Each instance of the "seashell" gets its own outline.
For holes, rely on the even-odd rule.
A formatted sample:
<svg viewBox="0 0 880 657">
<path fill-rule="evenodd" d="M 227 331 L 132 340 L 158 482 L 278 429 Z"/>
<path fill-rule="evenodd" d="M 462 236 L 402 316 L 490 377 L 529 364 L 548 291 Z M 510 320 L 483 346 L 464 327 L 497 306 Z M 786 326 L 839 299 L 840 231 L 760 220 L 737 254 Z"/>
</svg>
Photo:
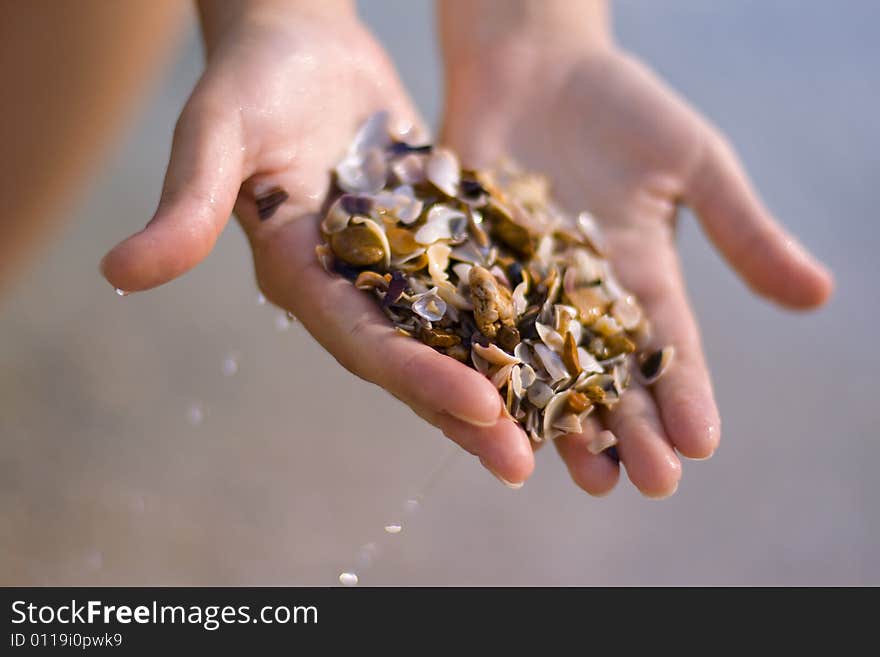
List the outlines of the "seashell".
<svg viewBox="0 0 880 657">
<path fill-rule="evenodd" d="M 491 274 L 495 277 L 497 281 L 509 289 L 512 289 L 513 287 L 510 283 L 505 272 L 501 267 L 496 264 L 489 270 Z"/>
<path fill-rule="evenodd" d="M 552 427 L 553 431 L 558 431 L 561 435 L 574 434 L 580 434 L 582 431 L 582 425 L 578 415 L 570 412 L 566 412 L 561 415 L 553 422 Z"/>
<path fill-rule="evenodd" d="M 397 220 L 407 225 L 414 223 L 421 215 L 423 207 L 423 202 L 416 198 L 414 189 L 409 185 L 402 185 L 391 191 L 383 191 L 371 197 L 377 207 L 384 213 L 390 214 Z"/>
<path fill-rule="evenodd" d="M 590 408 L 592 404 L 588 398 L 582 393 L 570 389 L 569 392 L 566 403 L 568 412 L 579 415 L 585 412 Z"/>
<path fill-rule="evenodd" d="M 410 273 L 414 273 L 423 269 L 428 265 L 428 260 L 427 256 L 424 252 L 424 249 L 419 251 L 395 263 L 392 259 L 392 264 L 394 264 L 404 271 Z"/>
<path fill-rule="evenodd" d="M 608 336 L 604 340 L 605 347 L 608 352 L 608 357 L 612 359 L 632 353 L 636 350 L 636 346 L 634 342 L 627 337 L 622 331 Z"/>
<path fill-rule="evenodd" d="M 555 394 L 547 403 L 544 411 L 543 426 L 543 435 L 544 439 L 552 439 L 565 433 L 581 433 L 581 426 L 578 416 L 568 411 L 568 397 L 573 393 L 569 389 Z M 560 430 L 554 426 L 558 424 L 564 426 L 567 430 Z M 563 417 L 569 414 L 574 420 Z"/>
<path fill-rule="evenodd" d="M 421 244 L 429 245 L 439 240 L 452 240 L 456 234 L 456 230 L 460 228 L 459 224 L 466 221 L 465 215 L 461 212 L 441 204 L 435 204 L 428 212 L 425 224 L 419 228 L 415 235 L 415 240 Z"/>
<path fill-rule="evenodd" d="M 500 365 L 517 364 L 521 361 L 513 355 L 504 351 L 496 345 L 492 344 L 484 346 L 476 342 L 473 346 L 473 351 L 491 365 Z"/>
<path fill-rule="evenodd" d="M 539 360 L 550 377 L 551 382 L 554 384 L 569 377 L 568 371 L 559 355 L 543 344 L 539 343 L 533 346 L 536 354 Z"/>
<path fill-rule="evenodd" d="M 446 355 L 451 357 L 463 363 L 467 363 L 470 355 L 470 350 L 462 344 L 447 348 L 445 351 Z"/>
<path fill-rule="evenodd" d="M 352 193 L 378 193 L 385 185 L 387 178 L 387 166 L 383 152 L 378 148 L 372 148 L 363 153 L 350 153 L 335 169 L 338 184 L 344 191 Z"/>
<path fill-rule="evenodd" d="M 389 128 L 390 124 L 390 114 L 386 111 L 379 111 L 370 116 L 363 124 L 356 134 L 349 148 L 349 154 L 363 154 L 372 149 L 384 149 L 391 145 L 392 141 Z"/>
<path fill-rule="evenodd" d="M 591 330 L 606 338 L 621 332 L 623 329 L 614 318 L 608 315 L 601 315 L 591 326 Z"/>
<path fill-rule="evenodd" d="M 542 409 L 546 406 L 553 396 L 553 391 L 551 387 L 545 383 L 537 379 L 528 389 L 527 396 L 530 403 L 538 409 Z"/>
<path fill-rule="evenodd" d="M 330 245 L 335 255 L 344 262 L 356 266 L 363 266 L 376 264 L 390 258 L 390 247 L 383 231 L 371 220 L 367 219 L 359 224 L 353 224 L 341 231 L 330 235 Z"/>
<path fill-rule="evenodd" d="M 528 303 L 526 296 L 528 289 L 528 282 L 524 280 L 515 287 L 511 296 L 515 316 L 520 316 L 526 311 Z"/>
<path fill-rule="evenodd" d="M 535 322 L 535 328 L 542 342 L 556 352 L 562 352 L 564 345 L 564 338 L 552 328 L 540 322 Z"/>
<path fill-rule="evenodd" d="M 491 368 L 491 364 L 484 358 L 478 354 L 474 348 L 476 344 L 471 347 L 470 356 L 476 370 L 488 378 Z"/>
<path fill-rule="evenodd" d="M 516 364 L 508 364 L 499 367 L 491 377 L 491 381 L 496 388 L 500 389 L 507 384 L 512 371 Z"/>
<path fill-rule="evenodd" d="M 577 309 L 580 319 L 586 324 L 590 326 L 603 315 L 608 306 L 608 301 L 600 285 L 584 285 L 579 283 L 577 270 L 570 268 L 565 271 L 563 286 L 565 297 L 573 307 Z"/>
<path fill-rule="evenodd" d="M 409 281 L 405 275 L 399 271 L 395 271 L 390 277 L 386 293 L 381 305 L 383 309 L 388 309 L 392 304 L 397 303 L 406 290 Z"/>
<path fill-rule="evenodd" d="M 516 366 L 511 370 L 510 377 L 510 389 L 517 398 L 522 398 L 525 392 L 522 382 L 522 366 Z"/>
<path fill-rule="evenodd" d="M 449 305 L 464 311 L 473 311 L 473 305 L 462 295 L 458 291 L 449 281 L 437 281 L 436 286 L 439 294 Z"/>
<path fill-rule="evenodd" d="M 627 295 L 619 298 L 613 302 L 610 311 L 613 318 L 622 326 L 624 330 L 630 331 L 636 329 L 642 320 L 643 314 L 641 307 L 632 295 Z"/>
<path fill-rule="evenodd" d="M 465 263 L 460 262 L 452 266 L 453 271 L 456 275 L 459 281 L 468 281 L 469 277 L 469 273 L 472 265 Z"/>
<path fill-rule="evenodd" d="M 666 347 L 648 354 L 643 354 L 638 358 L 640 379 L 645 385 L 650 385 L 656 382 L 666 371 L 674 358 L 675 350 L 674 346 L 666 346 Z"/>
<path fill-rule="evenodd" d="M 528 345 L 524 342 L 520 342 L 514 349 L 514 356 L 522 362 L 528 365 L 533 365 L 534 361 L 533 362 L 531 351 Z"/>
<path fill-rule="evenodd" d="M 596 254 L 602 256 L 607 252 L 607 245 L 605 240 L 594 217 L 589 212 L 582 212 L 578 215 L 577 222 L 577 226 L 587 245 L 591 247 Z"/>
<path fill-rule="evenodd" d="M 520 378 L 523 389 L 527 389 L 534 383 L 537 378 L 537 376 L 533 368 L 529 364 L 523 363 L 520 369 Z"/>
<path fill-rule="evenodd" d="M 427 321 L 434 322 L 441 320 L 446 312 L 447 304 L 439 295 L 436 287 L 424 293 L 416 295 L 412 299 L 412 311 Z"/>
<path fill-rule="evenodd" d="M 395 256 L 399 258 L 405 256 L 408 260 L 424 250 L 415 240 L 411 231 L 397 226 L 393 226 L 385 230 L 393 260 Z"/>
<path fill-rule="evenodd" d="M 393 174 L 401 184 L 410 185 L 416 185 L 426 182 L 426 177 L 425 170 L 426 158 L 423 154 L 410 153 L 398 159 L 393 162 L 390 167 Z"/>
<path fill-rule="evenodd" d="M 369 270 L 360 272 L 355 282 L 355 287 L 360 290 L 364 290 L 379 289 L 386 292 L 392 275 L 382 275 Z"/>
<path fill-rule="evenodd" d="M 615 434 L 608 430 L 602 430 L 587 444 L 587 448 L 590 453 L 594 455 L 597 455 L 610 448 L 616 446 L 619 442 Z"/>
<path fill-rule="evenodd" d="M 369 214 L 371 203 L 360 203 L 358 200 L 363 198 L 369 200 L 369 197 L 362 197 L 350 194 L 342 194 L 330 207 L 326 215 L 321 224 L 321 230 L 326 234 L 330 234 L 339 232 L 348 226 L 350 220 L 353 214 Z"/>
<path fill-rule="evenodd" d="M 469 273 L 470 296 L 474 307 L 474 319 L 479 330 L 490 339 L 495 338 L 500 325 L 512 326 L 514 321 L 514 314 L 509 289 L 499 285 L 496 279 L 485 268 L 478 266 L 473 266 Z"/>
<path fill-rule="evenodd" d="M 334 273 L 334 268 L 333 264 L 335 259 L 331 248 L 326 245 L 322 244 L 315 247 L 316 257 L 326 272 L 330 273 Z"/>
<path fill-rule="evenodd" d="M 582 347 L 578 347 L 578 361 L 583 371 L 587 373 L 604 373 L 604 367 L 597 361 L 595 357 Z"/>
<path fill-rule="evenodd" d="M 460 180 L 460 166 L 457 158 L 453 152 L 445 148 L 435 148 L 427 160 L 425 167 L 425 176 L 434 186 L 448 196 L 453 197 L 457 196 Z"/>
<path fill-rule="evenodd" d="M 448 348 L 461 344 L 461 337 L 454 333 L 445 330 L 431 327 L 433 328 L 422 328 L 419 334 L 419 338 L 426 344 L 431 347 Z"/>
<path fill-rule="evenodd" d="M 449 265 L 449 256 L 452 250 L 448 245 L 440 243 L 435 243 L 427 248 L 426 253 L 428 260 L 428 270 L 430 278 L 435 284 L 439 282 L 448 280 L 448 275 L 446 271 Z"/>
<path fill-rule="evenodd" d="M 383 226 L 374 220 L 363 216 L 353 216 L 351 220 L 351 227 L 362 225 L 369 229 L 377 240 L 381 243 L 384 257 L 384 264 L 386 268 L 390 267 L 390 263 L 391 249 Z"/>
<path fill-rule="evenodd" d="M 569 374 L 574 377 L 578 376 L 583 370 L 580 364 L 577 344 L 571 332 L 566 332 L 564 340 L 563 347 L 560 353 L 564 364 Z"/>
</svg>

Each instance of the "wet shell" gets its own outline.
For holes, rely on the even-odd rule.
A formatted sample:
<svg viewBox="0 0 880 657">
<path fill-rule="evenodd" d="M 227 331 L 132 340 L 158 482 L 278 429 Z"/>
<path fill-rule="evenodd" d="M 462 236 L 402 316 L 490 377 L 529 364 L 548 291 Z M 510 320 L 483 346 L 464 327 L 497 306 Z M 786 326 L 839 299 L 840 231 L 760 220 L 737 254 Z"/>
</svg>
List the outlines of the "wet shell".
<svg viewBox="0 0 880 657">
<path fill-rule="evenodd" d="M 502 365 L 516 364 L 520 362 L 517 357 L 504 351 L 496 345 L 492 344 L 484 346 L 476 342 L 473 346 L 474 352 L 491 365 Z"/>
<path fill-rule="evenodd" d="M 428 259 L 428 270 L 430 278 L 435 284 L 441 281 L 446 281 L 448 278 L 446 271 L 449 265 L 449 257 L 451 249 L 448 245 L 439 243 L 429 246 L 426 252 Z"/>
<path fill-rule="evenodd" d="M 542 381 L 536 380 L 528 389 L 527 397 L 530 403 L 539 409 L 543 409 L 548 403 L 553 396 L 553 391 L 551 387 Z"/>
<path fill-rule="evenodd" d="M 551 380 L 554 384 L 569 378 L 568 370 L 559 355 L 543 344 L 535 344 L 534 349 L 537 356 Z"/>
<path fill-rule="evenodd" d="M 362 154 L 351 154 L 336 167 L 337 182 L 344 191 L 352 193 L 377 193 L 385 186 L 387 175 L 387 168 L 384 155 L 380 149 L 374 148 Z"/>
<path fill-rule="evenodd" d="M 637 328 L 641 322 L 643 315 L 642 310 L 638 303 L 632 295 L 628 295 L 619 298 L 612 304 L 611 309 L 612 316 L 620 325 L 624 330 L 631 331 Z"/>
<path fill-rule="evenodd" d="M 392 275 L 388 274 L 384 276 L 372 271 L 363 271 L 358 276 L 355 282 L 355 287 L 360 290 L 380 289 L 383 292 L 387 290 Z"/>
<path fill-rule="evenodd" d="M 392 173 L 401 184 L 416 185 L 423 183 L 426 179 L 425 174 L 425 156 L 411 152 L 392 163 L 391 168 Z"/>
<path fill-rule="evenodd" d="M 346 263 L 356 266 L 363 266 L 372 265 L 383 261 L 390 256 L 390 248 L 383 232 L 373 220 L 367 220 L 359 224 L 353 224 L 339 232 L 333 233 L 330 237 L 330 245 L 335 255 Z"/>
<path fill-rule="evenodd" d="M 457 196 L 460 180 L 460 167 L 457 157 L 450 150 L 443 148 L 435 148 L 428 158 L 425 167 L 425 176 L 435 187 L 448 196 L 453 197 Z"/>
<path fill-rule="evenodd" d="M 639 361 L 639 369 L 640 379 L 644 384 L 649 385 L 654 383 L 666 372 L 674 357 L 675 353 L 675 349 L 670 345 L 659 350 L 640 356 Z"/>
<path fill-rule="evenodd" d="M 587 448 L 591 454 L 597 455 L 608 449 L 617 445 L 618 441 L 617 437 L 609 430 L 602 430 L 588 443 Z"/>
<path fill-rule="evenodd" d="M 412 311 L 427 321 L 434 322 L 441 320 L 446 313 L 447 305 L 445 301 L 439 295 L 436 287 L 427 292 L 417 295 L 412 298 Z"/>
</svg>

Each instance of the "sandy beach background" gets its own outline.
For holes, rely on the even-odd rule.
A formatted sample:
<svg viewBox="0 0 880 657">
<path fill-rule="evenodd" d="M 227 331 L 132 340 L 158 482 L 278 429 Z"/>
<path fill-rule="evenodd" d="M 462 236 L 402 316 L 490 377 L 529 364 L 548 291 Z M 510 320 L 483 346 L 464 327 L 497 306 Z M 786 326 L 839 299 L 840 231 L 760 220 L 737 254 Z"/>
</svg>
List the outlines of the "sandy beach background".
<svg viewBox="0 0 880 657">
<path fill-rule="evenodd" d="M 453 451 L 444 438 L 379 389 L 351 377 L 296 324 L 280 331 L 277 309 L 259 305 L 244 238 L 231 224 L 207 262 L 180 280 L 154 292 L 119 299 L 96 272 L 104 250 L 148 220 L 158 195 L 174 121 L 201 69 L 201 52 L 193 23 L 173 63 L 84 197 L 70 208 L 70 222 L 0 306 L 0 584 L 333 585 L 340 571 L 355 568 L 365 585 L 880 584 L 880 438 L 878 430 L 878 176 L 880 166 L 879 6 L 869 1 L 825 3 L 788 0 L 725 2 L 627 0 L 615 3 L 618 41 L 643 57 L 732 137 L 768 205 L 837 272 L 837 292 L 829 307 L 815 314 L 790 315 L 752 297 L 712 251 L 690 215 L 682 217 L 680 239 L 692 299 L 702 327 L 724 422 L 722 447 L 710 462 L 686 462 L 678 495 L 662 503 L 641 499 L 626 481 L 606 499 L 591 499 L 573 486 L 552 449 L 541 453 L 535 475 L 520 492 L 505 489 L 466 454 L 454 457 L 426 490 L 426 480 Z M 436 121 L 441 93 L 429 2 L 362 1 L 362 11 L 397 61 L 402 76 L 427 116 Z M 374 564 L 358 563 L 358 548 L 376 541 Z M 420 511 L 406 515 L 404 500 L 424 492 Z M 401 534 L 385 535 L 382 526 L 402 521 Z"/>
</svg>

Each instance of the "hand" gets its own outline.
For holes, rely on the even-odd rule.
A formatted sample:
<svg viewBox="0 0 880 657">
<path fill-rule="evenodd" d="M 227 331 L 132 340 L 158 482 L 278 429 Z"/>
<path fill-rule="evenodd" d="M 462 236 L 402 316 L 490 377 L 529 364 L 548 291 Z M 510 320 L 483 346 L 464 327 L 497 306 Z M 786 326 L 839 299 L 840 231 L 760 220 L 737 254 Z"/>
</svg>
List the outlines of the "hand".
<svg viewBox="0 0 880 657">
<path fill-rule="evenodd" d="M 576 483 L 592 494 L 605 494 L 616 484 L 619 468 L 611 458 L 591 456 L 583 446 L 602 422 L 619 437 L 619 455 L 631 480 L 646 496 L 667 497 L 677 488 L 681 467 L 676 451 L 687 457 L 701 459 L 712 456 L 720 437 L 720 422 L 695 320 L 689 306 L 674 243 L 677 204 L 688 204 L 699 216 L 703 227 L 721 253 L 755 291 L 788 307 L 807 308 L 822 304 L 831 293 L 832 279 L 772 218 L 754 193 L 730 146 L 721 135 L 636 60 L 616 49 L 607 39 L 574 39 L 562 44 L 551 36 L 533 40 L 527 30 L 490 37 L 489 42 L 465 44 L 457 17 L 448 17 L 444 29 L 447 93 L 443 141 L 458 149 L 465 164 L 484 167 L 506 152 L 526 168 L 547 174 L 561 203 L 573 212 L 587 209 L 600 221 L 607 237 L 612 264 L 623 284 L 641 299 L 652 324 L 657 345 L 674 344 L 678 356 L 667 374 L 651 389 L 633 386 L 614 411 L 594 420 L 584 435 L 561 438 L 555 442 Z M 466 19 L 476 24 L 480 19 L 469 4 Z M 444 11 L 453 12 L 457 8 L 443 3 Z"/>
<path fill-rule="evenodd" d="M 258 283 L 268 300 L 294 313 L 315 338 L 352 372 L 389 390 L 467 450 L 479 456 L 489 470 L 511 482 L 522 482 L 533 469 L 533 455 L 528 440 L 509 419 L 501 419 L 502 401 L 491 383 L 473 370 L 415 340 L 397 335 L 372 298 L 338 277 L 330 277 L 318 263 L 314 247 L 321 242 L 316 214 L 328 189 L 330 173 L 363 120 L 378 109 L 388 109 L 396 120 L 418 125 L 419 120 L 383 52 L 353 16 L 331 11 L 332 21 L 321 15 L 276 15 L 274 7 L 233 22 L 232 26 L 207 29 L 209 58 L 207 68 L 179 119 L 161 200 L 148 227 L 116 246 L 102 261 L 102 272 L 114 287 L 133 292 L 163 284 L 195 266 L 211 251 L 233 208 L 251 244 Z M 266 220 L 259 219 L 256 198 L 277 185 L 290 195 Z"/>
</svg>

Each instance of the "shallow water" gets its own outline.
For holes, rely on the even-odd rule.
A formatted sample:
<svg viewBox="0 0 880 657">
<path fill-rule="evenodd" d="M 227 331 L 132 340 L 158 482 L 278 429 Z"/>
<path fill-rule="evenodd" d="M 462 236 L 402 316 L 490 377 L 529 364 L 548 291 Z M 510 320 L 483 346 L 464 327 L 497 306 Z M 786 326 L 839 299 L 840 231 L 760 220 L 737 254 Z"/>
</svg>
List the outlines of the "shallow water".
<svg viewBox="0 0 880 657">
<path fill-rule="evenodd" d="M 838 293 L 829 308 L 815 315 L 788 315 L 751 297 L 711 252 L 690 217 L 683 217 L 680 237 L 692 298 L 699 317 L 725 423 L 723 445 L 711 462 L 687 464 L 677 497 L 661 503 L 642 500 L 627 486 L 599 501 L 576 492 L 552 450 L 542 450 L 535 476 L 518 492 L 504 488 L 467 455 L 433 484 L 421 511 L 411 520 L 399 507 L 449 453 L 445 440 L 384 393 L 346 373 L 301 328 L 275 309 L 258 303 L 245 241 L 236 226 L 225 231 L 214 254 L 197 270 L 162 290 L 118 298 L 96 272 L 104 249 L 148 220 L 159 191 L 173 123 L 200 69 L 197 41 L 190 37 L 173 72 L 157 87 L 127 139 L 76 211 L 66 232 L 4 302 L 0 322 L 0 582 L 8 584 L 329 584 L 349 570 L 372 584 L 880 584 L 880 483 L 872 470 L 880 458 L 875 406 L 879 357 L 874 347 L 878 238 L 876 178 L 880 140 L 874 121 L 880 107 L 876 3 L 850 2 L 841 5 L 789 2 L 630 2 L 615 2 L 620 42 L 636 50 L 731 135 L 771 208 L 836 270 Z M 417 101 L 436 118 L 439 92 L 430 45 L 428 3 L 366 2 L 367 19 L 380 26 Z M 235 349 L 241 368 L 230 378 L 217 366 Z M 194 399 L 206 410 L 197 429 L 186 418 Z M 360 547 L 387 538 L 365 566 Z M 400 536 L 386 536 L 384 522 L 406 525 Z"/>
</svg>

